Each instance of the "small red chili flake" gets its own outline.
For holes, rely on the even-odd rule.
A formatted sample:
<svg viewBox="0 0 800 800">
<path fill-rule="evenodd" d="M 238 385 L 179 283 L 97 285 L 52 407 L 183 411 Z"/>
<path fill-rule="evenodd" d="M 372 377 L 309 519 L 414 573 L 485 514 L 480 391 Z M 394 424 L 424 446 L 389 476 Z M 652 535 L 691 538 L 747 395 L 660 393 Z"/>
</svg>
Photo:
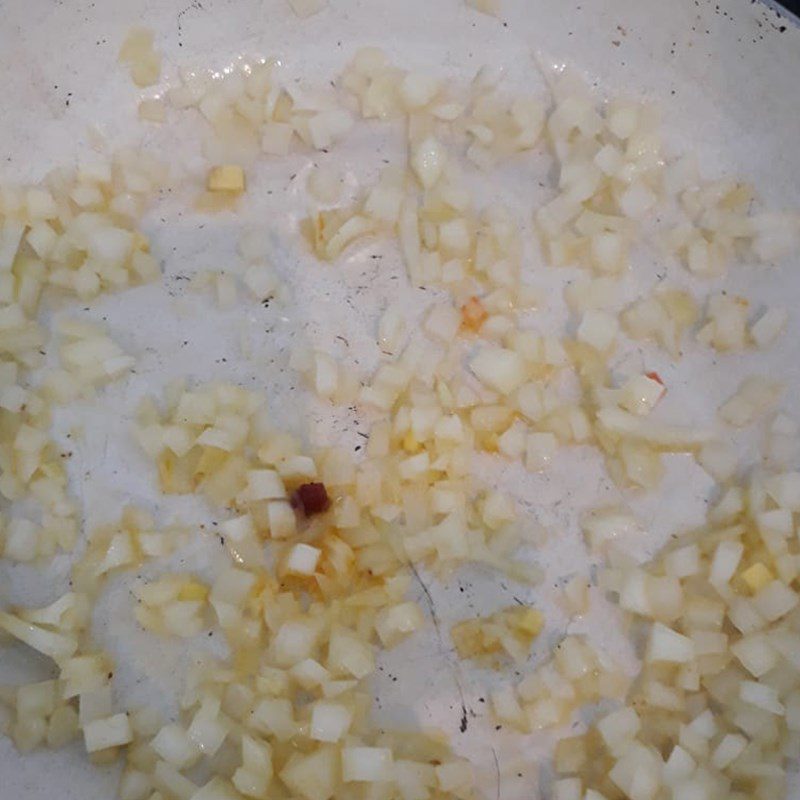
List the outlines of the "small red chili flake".
<svg viewBox="0 0 800 800">
<path fill-rule="evenodd" d="M 298 506 L 302 509 L 306 516 L 309 516 L 326 511 L 330 505 L 330 500 L 325 485 L 317 482 L 318 483 L 307 483 L 300 486 L 293 495 L 293 505 Z"/>
<path fill-rule="evenodd" d="M 657 382 L 663 386 L 665 386 L 663 381 L 657 372 L 652 371 L 645 373 L 647 377 Z"/>
</svg>

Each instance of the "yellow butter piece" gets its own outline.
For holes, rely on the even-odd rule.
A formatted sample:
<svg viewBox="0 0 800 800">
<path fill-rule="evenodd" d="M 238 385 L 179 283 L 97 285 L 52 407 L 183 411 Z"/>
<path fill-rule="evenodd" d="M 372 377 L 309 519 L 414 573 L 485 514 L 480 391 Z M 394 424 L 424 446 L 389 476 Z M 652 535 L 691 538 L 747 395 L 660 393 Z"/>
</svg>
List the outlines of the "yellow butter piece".
<svg viewBox="0 0 800 800">
<path fill-rule="evenodd" d="M 208 594 L 208 587 L 196 581 L 187 581 L 181 588 L 177 599 L 184 601 L 188 601 L 205 600 Z"/>
<path fill-rule="evenodd" d="M 138 231 L 133 231 L 133 249 L 148 253 L 150 252 L 150 243 L 148 238 Z"/>
<path fill-rule="evenodd" d="M 460 659 L 474 658 L 480 655 L 498 651 L 501 647 L 499 640 L 495 636 L 488 640 L 482 628 L 482 620 L 470 619 L 458 623 L 451 628 L 451 636 Z"/>
<path fill-rule="evenodd" d="M 532 636 L 537 636 L 542 630 L 544 623 L 544 618 L 540 611 L 536 609 L 529 608 L 527 609 L 522 609 L 514 615 L 513 623 L 516 628 Z"/>
<path fill-rule="evenodd" d="M 208 176 L 207 187 L 210 192 L 240 192 L 244 191 L 245 185 L 245 181 L 243 168 L 238 165 L 222 165 L 211 169 Z"/>
<path fill-rule="evenodd" d="M 402 441 L 402 445 L 403 449 L 411 453 L 415 453 L 422 447 L 418 441 L 410 431 L 404 437 Z"/>
<path fill-rule="evenodd" d="M 507 647 L 504 642 L 507 638 L 504 634 L 510 634 L 523 648 L 528 648 L 544 627 L 544 618 L 541 612 L 535 608 L 515 607 L 498 610 L 489 617 L 464 620 L 451 628 L 451 636 L 460 659 L 474 658 L 499 652 Z"/>
<path fill-rule="evenodd" d="M 495 433 L 490 433 L 483 441 L 483 445 L 484 449 L 488 452 L 498 452 L 499 446 L 499 436 Z"/>
<path fill-rule="evenodd" d="M 773 580 L 773 576 L 770 570 L 761 562 L 757 562 L 742 573 L 740 576 L 752 593 L 755 593 L 768 584 Z"/>
</svg>

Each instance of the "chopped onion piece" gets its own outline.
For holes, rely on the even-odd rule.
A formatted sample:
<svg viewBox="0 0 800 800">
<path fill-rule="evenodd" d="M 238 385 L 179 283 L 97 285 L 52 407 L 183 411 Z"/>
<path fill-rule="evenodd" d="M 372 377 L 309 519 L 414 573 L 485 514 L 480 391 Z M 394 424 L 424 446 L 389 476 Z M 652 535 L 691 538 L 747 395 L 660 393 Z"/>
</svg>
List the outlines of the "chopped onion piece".
<svg viewBox="0 0 800 800">
<path fill-rule="evenodd" d="M 413 149 L 411 160 L 411 165 L 417 177 L 424 188 L 431 189 L 439 180 L 443 173 L 446 160 L 446 153 L 440 142 L 432 136 L 426 138 Z"/>
<path fill-rule="evenodd" d="M 691 640 L 662 624 L 657 622 L 652 627 L 648 645 L 646 659 L 651 662 L 685 663 L 691 661 L 695 654 L 694 646 Z"/>
<path fill-rule="evenodd" d="M 319 561 L 322 552 L 317 548 L 302 543 L 293 546 L 286 559 L 284 566 L 286 572 L 299 575 L 313 575 Z"/>
<path fill-rule="evenodd" d="M 394 777 L 394 769 L 392 752 L 389 748 L 371 747 L 349 747 L 342 748 L 342 777 L 345 782 L 366 782 L 375 783 L 392 781 Z"/>
<path fill-rule="evenodd" d="M 288 0 L 289 4 L 297 17 L 306 18 L 319 12 L 325 8 L 327 4 L 327 0 Z"/>
<path fill-rule="evenodd" d="M 482 349 L 470 362 L 470 369 L 483 383 L 504 395 L 512 394 L 526 379 L 526 370 L 524 360 L 515 352 L 507 349 L 496 347 Z"/>
<path fill-rule="evenodd" d="M 346 734 L 351 724 L 353 716 L 352 711 L 343 705 L 326 701 L 318 701 L 313 706 L 311 718 L 311 738 L 318 741 L 329 742 L 337 742 Z"/>
<path fill-rule="evenodd" d="M 87 752 L 91 753 L 127 744 L 133 741 L 133 735 L 127 714 L 122 713 L 107 718 L 92 721 L 83 726 L 84 738 Z"/>
</svg>

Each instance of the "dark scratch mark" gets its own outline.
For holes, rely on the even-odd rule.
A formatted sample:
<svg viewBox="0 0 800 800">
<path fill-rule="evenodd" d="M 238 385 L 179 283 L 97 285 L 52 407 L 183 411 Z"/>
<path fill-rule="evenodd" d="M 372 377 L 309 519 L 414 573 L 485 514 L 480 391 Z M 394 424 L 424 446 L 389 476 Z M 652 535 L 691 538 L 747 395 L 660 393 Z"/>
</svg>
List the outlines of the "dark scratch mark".
<svg viewBox="0 0 800 800">
<path fill-rule="evenodd" d="M 190 11 L 193 10 L 198 10 L 202 11 L 205 10 L 199 0 L 194 0 L 185 8 L 177 13 L 176 19 L 178 36 L 178 44 L 181 48 L 183 45 L 181 40 L 183 34 L 182 21 L 182 17 Z"/>
<path fill-rule="evenodd" d="M 468 722 L 467 721 L 467 712 L 470 716 L 475 717 L 475 712 L 470 708 L 468 712 L 467 710 L 464 692 L 457 666 L 458 665 L 450 664 L 453 678 L 459 693 L 460 703 L 462 711 L 462 717 L 460 718 L 459 727 L 462 733 L 466 731 Z"/>
<path fill-rule="evenodd" d="M 412 562 L 411 569 L 417 581 L 421 587 L 427 599 L 432 619 L 441 646 L 443 646 L 441 631 L 438 617 L 436 613 L 434 601 L 429 589 L 420 576 L 416 567 Z"/>
<path fill-rule="evenodd" d="M 500 800 L 501 791 L 500 782 L 500 774 L 499 763 L 496 749 L 492 747 L 492 752 L 495 766 L 496 780 L 496 800 Z"/>
<path fill-rule="evenodd" d="M 471 709 L 467 710 L 466 700 L 457 665 L 452 664 L 447 657 L 447 650 L 442 635 L 439 618 L 436 612 L 434 600 L 429 589 L 422 579 L 415 565 L 411 562 L 410 566 L 412 573 L 422 589 L 426 597 L 431 616 L 436 632 L 441 654 L 447 659 L 452 672 L 454 682 L 459 692 L 460 704 L 462 713 L 459 722 L 459 728 L 463 734 L 467 729 L 468 723 L 468 715 L 475 717 L 475 712 Z"/>
</svg>

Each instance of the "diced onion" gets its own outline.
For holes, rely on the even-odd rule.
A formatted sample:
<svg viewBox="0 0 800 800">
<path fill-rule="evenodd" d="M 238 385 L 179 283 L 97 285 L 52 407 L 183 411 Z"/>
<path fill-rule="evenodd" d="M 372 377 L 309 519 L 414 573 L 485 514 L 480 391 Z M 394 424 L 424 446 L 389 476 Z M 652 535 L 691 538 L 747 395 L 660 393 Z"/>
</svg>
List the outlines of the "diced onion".
<svg viewBox="0 0 800 800">
<path fill-rule="evenodd" d="M 345 782 L 367 782 L 374 783 L 391 781 L 394 775 L 392 751 L 386 748 L 374 747 L 345 747 L 342 751 L 342 777 Z"/>
</svg>

